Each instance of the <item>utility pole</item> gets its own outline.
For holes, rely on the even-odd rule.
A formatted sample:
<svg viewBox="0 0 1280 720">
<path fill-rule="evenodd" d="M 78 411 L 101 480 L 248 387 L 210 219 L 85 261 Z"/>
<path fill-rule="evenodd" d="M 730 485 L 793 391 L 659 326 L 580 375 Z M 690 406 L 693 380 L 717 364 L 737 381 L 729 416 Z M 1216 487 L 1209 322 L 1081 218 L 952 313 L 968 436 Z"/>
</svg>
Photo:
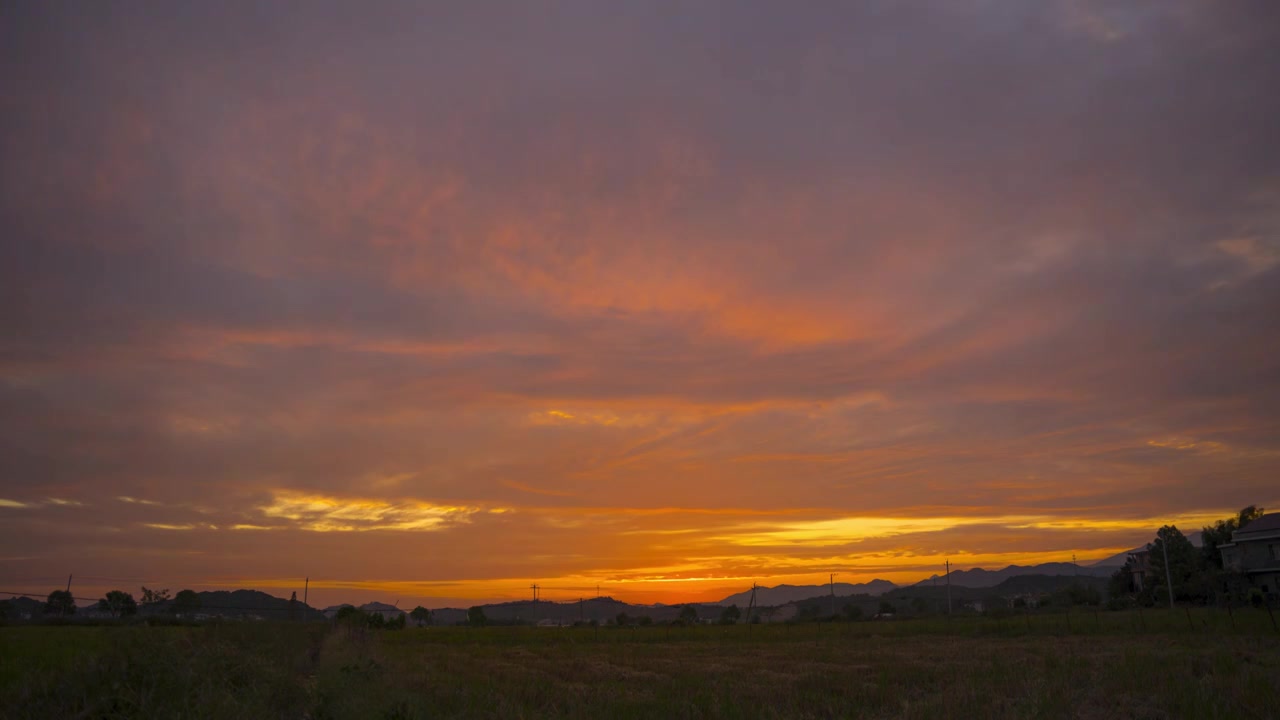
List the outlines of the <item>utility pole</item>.
<svg viewBox="0 0 1280 720">
<path fill-rule="evenodd" d="M 1079 573 L 1079 568 L 1076 557 L 1074 552 L 1072 556 L 1072 561 L 1074 568 L 1074 574 L 1078 579 Z"/>
<path fill-rule="evenodd" d="M 304 581 L 304 606 L 306 606 L 307 602 L 309 587 L 309 576 Z"/>
<path fill-rule="evenodd" d="M 946 562 L 946 581 L 947 603 L 947 612 L 949 616 L 952 611 L 950 584 L 950 580 L 949 575 L 950 571 L 949 564 L 949 558 Z"/>
<path fill-rule="evenodd" d="M 536 584 L 531 584 L 530 588 L 532 589 L 533 595 L 533 602 L 537 604 L 539 597 L 539 586 L 535 583 Z"/>
<path fill-rule="evenodd" d="M 830 600 L 830 604 L 831 616 L 834 620 L 835 614 L 835 606 L 834 583 L 835 572 L 834 573 L 829 574 Z"/>
<path fill-rule="evenodd" d="M 1174 598 L 1167 549 L 1167 538 L 1161 538 L 1161 542 L 1163 553 L 1166 576 L 1169 598 L 1170 610 L 1174 609 Z"/>
<path fill-rule="evenodd" d="M 583 598 L 580 597 L 579 601 L 580 615 L 580 622 L 584 622 L 585 620 L 584 607 L 584 603 Z"/>
<path fill-rule="evenodd" d="M 67 593 L 69 594 L 73 575 L 69 574 L 66 589 Z"/>
</svg>

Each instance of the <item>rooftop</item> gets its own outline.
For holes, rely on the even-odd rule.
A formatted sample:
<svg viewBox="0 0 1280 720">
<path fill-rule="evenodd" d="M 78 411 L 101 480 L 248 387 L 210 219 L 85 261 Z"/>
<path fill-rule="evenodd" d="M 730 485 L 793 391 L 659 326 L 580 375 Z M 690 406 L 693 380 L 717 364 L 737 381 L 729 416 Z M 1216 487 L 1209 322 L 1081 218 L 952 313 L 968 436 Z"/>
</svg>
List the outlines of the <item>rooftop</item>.
<svg viewBox="0 0 1280 720">
<path fill-rule="evenodd" d="M 1242 528 L 1234 532 L 1231 538 L 1233 542 L 1239 539 L 1247 539 L 1247 537 L 1238 538 L 1237 536 L 1247 536 L 1254 533 L 1275 532 L 1280 532 L 1280 512 L 1274 512 L 1265 514 L 1249 523 Z"/>
</svg>

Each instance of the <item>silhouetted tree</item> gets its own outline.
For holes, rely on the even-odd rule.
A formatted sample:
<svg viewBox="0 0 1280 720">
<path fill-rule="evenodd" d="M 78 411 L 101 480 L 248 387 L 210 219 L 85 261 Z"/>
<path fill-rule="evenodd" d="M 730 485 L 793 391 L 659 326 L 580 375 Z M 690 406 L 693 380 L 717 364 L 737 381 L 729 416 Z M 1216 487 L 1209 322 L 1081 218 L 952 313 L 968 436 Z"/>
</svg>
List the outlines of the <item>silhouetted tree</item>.
<svg viewBox="0 0 1280 720">
<path fill-rule="evenodd" d="M 1212 525 L 1203 527 L 1201 532 L 1202 538 L 1202 544 L 1201 553 L 1206 567 L 1223 569 L 1223 561 L 1219 547 L 1230 542 L 1231 535 L 1244 527 L 1250 522 L 1262 516 L 1265 512 L 1264 508 L 1251 505 L 1240 510 L 1236 516 L 1217 521 Z"/>
<path fill-rule="evenodd" d="M 468 623 L 473 626 L 482 626 L 488 623 L 483 607 L 479 606 L 473 606 L 468 609 L 467 616 Z"/>
<path fill-rule="evenodd" d="M 739 619 L 741 615 L 741 611 L 736 604 L 734 604 L 727 607 L 723 608 L 720 615 L 720 624 L 735 624 Z"/>
<path fill-rule="evenodd" d="M 156 590 L 152 590 L 143 586 L 141 589 L 141 605 L 146 606 L 164 602 L 169 599 L 169 589 Z"/>
<path fill-rule="evenodd" d="M 1168 601 L 1168 591 L 1165 567 L 1165 543 L 1168 547 L 1169 577 L 1172 581 L 1174 600 L 1203 600 L 1208 591 L 1202 569 L 1202 556 L 1184 535 L 1174 526 L 1164 526 L 1158 531 L 1156 540 L 1148 545 L 1150 574 L 1142 592 L 1147 603 L 1162 603 Z"/>
<path fill-rule="evenodd" d="M 1108 594 L 1110 598 L 1117 599 L 1130 596 L 1134 592 L 1132 574 L 1132 560 L 1126 560 L 1125 564 L 1114 572 L 1110 577 L 1108 585 Z"/>
<path fill-rule="evenodd" d="M 699 619 L 696 607 L 692 605 L 686 605 L 681 608 L 678 617 L 678 621 L 687 625 L 693 625 L 698 623 Z"/>
<path fill-rule="evenodd" d="M 852 621 L 860 619 L 862 615 L 862 608 L 852 603 L 846 603 L 841 610 L 845 620 Z"/>
<path fill-rule="evenodd" d="M 889 614 L 894 614 L 896 611 L 893 604 L 886 600 L 880 600 L 878 613 L 882 615 Z"/>
<path fill-rule="evenodd" d="M 99 600 L 97 606 L 99 610 L 110 612 L 114 617 L 137 614 L 138 606 L 131 594 L 120 590 L 114 590 L 107 593 L 104 598 Z"/>
<path fill-rule="evenodd" d="M 617 625 L 624 627 L 630 624 L 630 617 L 624 612 L 620 612 L 615 619 Z"/>
<path fill-rule="evenodd" d="M 201 605 L 201 601 L 199 596 L 194 590 L 187 589 L 178 592 L 174 598 L 172 608 L 174 613 L 180 615 L 187 615 L 192 614 L 199 610 Z"/>
<path fill-rule="evenodd" d="M 417 606 L 409 613 L 409 617 L 420 627 L 431 623 L 432 617 L 431 611 L 422 606 Z"/>
<path fill-rule="evenodd" d="M 50 593 L 44 606 L 44 613 L 47 615 L 58 615 L 62 616 L 73 615 L 76 610 L 74 599 L 70 592 L 65 590 L 56 590 Z"/>
</svg>

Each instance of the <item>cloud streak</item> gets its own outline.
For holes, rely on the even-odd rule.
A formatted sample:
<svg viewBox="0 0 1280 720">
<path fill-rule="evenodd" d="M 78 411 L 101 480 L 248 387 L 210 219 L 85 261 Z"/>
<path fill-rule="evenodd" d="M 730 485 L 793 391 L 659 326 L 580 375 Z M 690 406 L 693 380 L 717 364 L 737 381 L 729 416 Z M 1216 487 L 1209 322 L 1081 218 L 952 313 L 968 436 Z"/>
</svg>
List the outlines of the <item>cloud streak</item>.
<svg viewBox="0 0 1280 720">
<path fill-rule="evenodd" d="M 33 4 L 0 9 L 0 154 L 0 541 L 40 550 L 0 562 L 0 579 L 34 578 L 85 561 L 116 577 L 169 575 L 207 584 L 329 575 L 333 593 L 414 587 L 458 598 L 506 597 L 532 582 L 586 588 L 607 577 L 638 597 L 674 601 L 765 578 L 800 581 L 833 571 L 911 579 L 947 554 L 974 564 L 1108 554 L 1140 543 L 1163 521 L 1196 522 L 1250 503 L 1273 504 L 1280 461 L 1280 149 L 1269 120 L 1280 113 L 1268 70 L 1280 63 L 1280 17 L 1272 3 L 1141 2 L 1126 6 L 1066 0 L 1047 3 L 816 3 L 786 11 L 768 4 L 438 8 L 390 0 L 359 9 L 142 6 L 77 11 Z M 409 542 L 433 560 L 391 562 Z M 252 551 L 269 531 L 270 553 Z"/>
</svg>

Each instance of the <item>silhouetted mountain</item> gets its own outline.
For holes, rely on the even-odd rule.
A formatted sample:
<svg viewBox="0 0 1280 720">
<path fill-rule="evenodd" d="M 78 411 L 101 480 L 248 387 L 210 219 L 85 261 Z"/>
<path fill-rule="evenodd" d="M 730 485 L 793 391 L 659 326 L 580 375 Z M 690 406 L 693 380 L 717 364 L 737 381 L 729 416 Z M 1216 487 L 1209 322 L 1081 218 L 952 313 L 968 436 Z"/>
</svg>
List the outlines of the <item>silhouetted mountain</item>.
<svg viewBox="0 0 1280 720">
<path fill-rule="evenodd" d="M 9 619 L 14 621 L 38 618 L 43 615 L 44 600 L 24 596 L 16 597 L 3 596 L 0 600 L 8 603 L 9 613 Z"/>
<path fill-rule="evenodd" d="M 770 588 L 758 587 L 756 593 L 756 606 L 776 606 L 822 596 L 831 596 L 833 588 L 830 584 L 797 586 L 784 584 Z M 841 583 L 834 583 L 834 593 L 838 598 L 858 594 L 877 596 L 899 587 L 890 581 L 876 579 L 866 583 L 857 584 Z M 724 606 L 735 604 L 745 608 L 750 602 L 751 590 L 724 597 L 718 604 Z"/>
<path fill-rule="evenodd" d="M 530 600 L 482 605 L 487 621 L 493 624 L 536 624 L 542 621 L 564 625 L 594 621 L 601 624 L 614 622 L 619 614 L 624 613 L 633 621 L 646 616 L 656 623 L 664 623 L 676 620 L 685 605 L 635 605 L 619 601 L 609 597 L 583 599 L 579 602 L 534 601 Z M 467 610 L 462 608 L 440 608 L 432 611 L 434 625 L 464 624 L 467 620 Z M 710 620 L 718 619 L 723 608 L 717 604 L 691 604 L 698 613 L 699 619 Z"/>
<path fill-rule="evenodd" d="M 1145 545 L 1119 553 L 1110 557 L 1092 563 L 1090 567 L 1100 568 L 1105 567 L 1113 569 L 1124 565 L 1128 558 L 1129 554 L 1145 549 Z M 1184 534 L 1194 547 L 1202 547 L 1203 542 L 1202 533 L 1198 531 Z"/>
<path fill-rule="evenodd" d="M 196 593 L 200 600 L 200 607 L 197 612 L 201 614 L 215 616 L 280 620 L 290 619 L 289 609 L 290 603 L 289 599 L 279 598 L 260 591 L 242 589 L 233 591 L 208 591 Z M 325 619 L 320 611 L 304 604 L 299 600 L 296 606 L 297 619 L 314 620 Z"/>
<path fill-rule="evenodd" d="M 1003 569 L 994 571 L 977 568 L 967 570 L 951 571 L 949 584 L 953 587 L 982 588 L 991 588 L 1011 577 L 1027 575 L 1100 577 L 1109 576 L 1114 568 L 1078 565 L 1070 563 L 1056 562 L 1030 566 L 1011 565 Z M 946 582 L 945 575 L 935 575 L 917 583 L 912 587 L 931 586 L 936 583 L 938 587 L 943 587 Z"/>
</svg>

